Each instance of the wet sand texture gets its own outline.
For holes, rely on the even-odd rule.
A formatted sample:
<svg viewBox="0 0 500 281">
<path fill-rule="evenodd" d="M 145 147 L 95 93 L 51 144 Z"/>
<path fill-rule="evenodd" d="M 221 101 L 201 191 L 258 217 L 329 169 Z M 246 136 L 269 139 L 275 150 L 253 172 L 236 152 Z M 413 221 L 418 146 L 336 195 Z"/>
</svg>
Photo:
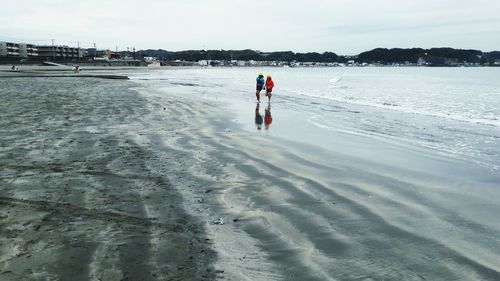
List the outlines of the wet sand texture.
<svg viewBox="0 0 500 281">
<path fill-rule="evenodd" d="M 470 166 L 460 161 L 403 147 L 391 150 L 391 156 L 397 157 L 396 151 L 401 150 L 405 160 L 427 168 L 419 170 L 351 157 L 356 142 L 366 141 L 364 137 L 348 139 L 343 147 L 344 153 L 337 153 L 312 146 L 240 130 L 231 124 L 232 117 L 223 113 L 221 102 L 212 102 L 195 95 L 193 100 L 189 100 L 189 91 L 205 92 L 193 83 L 182 87 L 171 86 L 158 98 L 167 104 L 164 111 L 181 124 L 171 136 L 163 130 L 153 130 L 153 134 L 142 137 L 140 142 L 156 147 L 157 153 L 183 161 L 171 163 L 168 174 L 182 177 L 175 183 L 191 181 L 205 190 L 182 189 L 186 205 L 208 222 L 206 228 L 218 253 L 216 266 L 224 270 L 224 277 L 233 280 L 498 280 L 499 274 L 498 265 L 494 262 L 498 256 L 498 226 L 484 215 L 474 218 L 474 204 L 496 204 L 485 194 L 470 195 L 478 186 L 489 186 L 486 179 L 471 185 L 470 175 L 478 176 Z M 372 148 L 386 151 L 390 145 L 371 139 Z M 144 94 L 151 101 L 155 97 L 148 89 Z M 252 114 L 255 108 L 253 104 L 247 108 Z M 247 122 L 254 122 L 251 115 Z"/>
<path fill-rule="evenodd" d="M 363 136 L 336 134 L 332 150 L 269 135 L 242 130 L 224 107 L 248 103 L 241 99 L 227 104 L 216 98 L 234 93 L 213 84 L 214 92 L 190 71 L 161 74 L 159 81 L 141 80 L 137 82 L 88 79 L 8 79 L 2 81 L 0 133 L 0 198 L 0 280 L 40 280 L 77 276 L 73 280 L 195 280 L 214 279 L 239 280 L 499 280 L 500 230 L 496 217 L 499 212 L 497 191 L 498 177 L 465 162 L 412 146 L 398 145 Z M 273 112 L 273 129 L 286 120 L 279 110 Z M 383 159 L 371 159 L 369 150 L 387 152 Z M 248 105 L 249 121 L 253 128 L 255 104 Z M 303 129 L 297 119 L 291 119 L 290 128 Z M 135 85 L 138 95 L 126 88 Z M 391 160 L 403 159 L 409 166 Z M 292 114 L 302 113 L 297 105 Z M 208 92 L 214 99 L 202 98 Z M 323 132 L 316 137 L 323 138 L 329 135 Z M 275 109 L 286 103 L 282 99 Z"/>
<path fill-rule="evenodd" d="M 142 121 L 146 108 L 145 102 L 132 90 L 127 82 L 90 79 L 69 79 L 18 78 L 3 80 L 0 93 L 2 118 L 0 125 L 0 280 L 210 280 L 215 278 L 215 272 L 210 264 L 214 257 L 209 241 L 197 220 L 184 212 L 181 205 L 182 197 L 173 187 L 170 178 L 158 167 L 151 167 L 150 163 L 170 164 L 152 153 L 151 148 L 135 141 L 133 136 L 147 133 L 148 124 Z M 177 125 L 173 121 L 164 124 L 165 128 Z"/>
</svg>

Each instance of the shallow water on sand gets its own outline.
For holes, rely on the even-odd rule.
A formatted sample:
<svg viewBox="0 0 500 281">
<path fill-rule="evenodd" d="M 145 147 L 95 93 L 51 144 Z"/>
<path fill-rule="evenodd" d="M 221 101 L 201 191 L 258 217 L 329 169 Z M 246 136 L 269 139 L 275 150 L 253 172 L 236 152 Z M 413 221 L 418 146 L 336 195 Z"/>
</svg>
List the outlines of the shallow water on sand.
<svg viewBox="0 0 500 281">
<path fill-rule="evenodd" d="M 500 222 L 497 217 L 500 210 L 499 139 L 498 111 L 500 84 L 494 78 L 499 69 L 421 69 L 372 68 L 368 69 L 271 69 L 276 85 L 271 107 L 265 101 L 256 109 L 253 82 L 257 69 L 194 69 L 135 73 L 132 78 L 149 88 L 142 95 L 160 99 L 166 97 L 179 99 L 175 116 L 191 121 L 175 141 L 159 141 L 164 148 L 176 149 L 185 163 L 185 170 L 202 190 L 185 190 L 184 199 L 203 193 L 203 202 L 187 199 L 187 207 L 207 220 L 207 230 L 215 239 L 214 246 L 219 255 L 218 264 L 231 280 L 498 280 L 500 276 Z M 265 120 L 266 108 L 272 112 L 272 123 L 267 126 L 254 123 L 258 114 Z"/>
</svg>

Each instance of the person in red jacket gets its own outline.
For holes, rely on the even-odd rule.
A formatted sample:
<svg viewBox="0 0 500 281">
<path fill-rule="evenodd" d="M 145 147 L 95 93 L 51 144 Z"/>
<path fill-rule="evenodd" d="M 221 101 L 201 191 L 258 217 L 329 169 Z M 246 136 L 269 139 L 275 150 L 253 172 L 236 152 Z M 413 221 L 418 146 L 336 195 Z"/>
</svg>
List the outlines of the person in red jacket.
<svg viewBox="0 0 500 281">
<path fill-rule="evenodd" d="M 269 103 L 272 95 L 272 91 L 274 86 L 274 83 L 271 77 L 271 75 L 267 75 L 267 79 L 265 84 L 266 92 L 266 96 L 268 97 Z"/>
</svg>

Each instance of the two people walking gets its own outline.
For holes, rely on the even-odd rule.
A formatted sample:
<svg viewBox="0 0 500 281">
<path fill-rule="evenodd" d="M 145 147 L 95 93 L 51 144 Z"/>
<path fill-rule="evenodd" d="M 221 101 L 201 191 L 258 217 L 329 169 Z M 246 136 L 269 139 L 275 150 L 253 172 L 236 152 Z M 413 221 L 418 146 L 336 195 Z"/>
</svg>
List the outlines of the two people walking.
<svg viewBox="0 0 500 281">
<path fill-rule="evenodd" d="M 257 78 L 256 79 L 256 97 L 258 102 L 260 102 L 260 93 L 264 88 L 266 91 L 266 96 L 268 97 L 269 103 L 271 98 L 272 94 L 272 91 L 274 87 L 274 82 L 272 79 L 271 75 L 267 75 L 267 79 L 265 81 L 264 79 L 264 75 L 261 73 L 259 73 Z"/>
<path fill-rule="evenodd" d="M 267 75 L 266 81 L 264 80 L 264 76 L 261 72 L 256 79 L 256 91 L 257 105 L 255 111 L 255 123 L 258 130 L 261 130 L 263 122 L 265 125 L 265 130 L 269 130 L 270 124 L 271 126 L 272 120 L 270 100 L 272 96 L 272 91 L 274 87 L 274 82 L 272 79 L 271 75 Z M 263 89 L 266 91 L 266 96 L 268 97 L 269 103 L 265 111 L 265 117 L 263 118 L 259 111 L 260 105 L 260 94 Z"/>
</svg>

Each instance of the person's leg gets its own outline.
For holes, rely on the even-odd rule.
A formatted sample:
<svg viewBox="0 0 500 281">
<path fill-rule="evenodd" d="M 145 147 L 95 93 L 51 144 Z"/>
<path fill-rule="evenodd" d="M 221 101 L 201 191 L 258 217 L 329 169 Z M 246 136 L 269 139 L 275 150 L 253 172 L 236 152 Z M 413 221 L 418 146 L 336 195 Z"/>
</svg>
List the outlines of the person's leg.
<svg viewBox="0 0 500 281">
<path fill-rule="evenodd" d="M 261 102 L 260 101 L 260 91 L 258 90 L 256 91 L 256 95 L 257 101 Z"/>
</svg>

